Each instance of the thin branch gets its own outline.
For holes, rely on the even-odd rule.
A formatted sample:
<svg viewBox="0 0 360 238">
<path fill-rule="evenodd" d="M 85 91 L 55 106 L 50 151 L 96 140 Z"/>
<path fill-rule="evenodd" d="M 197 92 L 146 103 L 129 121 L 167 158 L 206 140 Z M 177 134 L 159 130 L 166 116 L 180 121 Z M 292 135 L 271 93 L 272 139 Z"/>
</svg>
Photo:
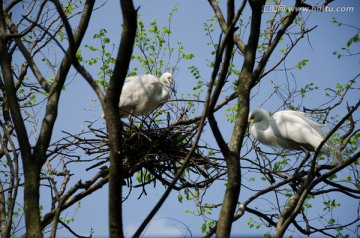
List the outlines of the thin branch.
<svg viewBox="0 0 360 238">
<path fill-rule="evenodd" d="M 29 27 L 27 27 L 27 29 L 20 33 L 16 32 L 12 32 L 12 34 L 8 34 L 7 37 L 8 38 L 20 38 L 24 36 L 33 30 L 42 15 L 43 15 L 42 12 L 44 8 L 44 7 L 48 0 L 45 0 L 40 4 L 39 9 L 37 15 L 35 18 L 35 19 Z M 10 15 L 9 15 L 8 11 L 4 10 L 5 14 L 4 15 L 10 19 Z"/>
<path fill-rule="evenodd" d="M 288 28 L 293 22 L 299 12 L 295 10 L 293 10 L 288 13 L 284 18 L 282 26 L 277 32 L 275 37 L 269 46 L 267 50 L 263 55 L 254 72 L 254 79 L 258 79 L 261 73 L 264 69 L 272 53 L 280 41 L 280 40 Z M 294 5 L 295 8 L 300 6 L 301 4 L 301 0 L 296 0 L 295 7 Z M 255 81 L 253 85 L 254 87 L 258 81 Z"/>
<path fill-rule="evenodd" d="M 216 0 L 208 0 L 208 1 L 212 7 L 216 15 L 220 26 L 223 32 L 224 33 L 228 32 L 228 26 L 226 22 L 222 12 Z M 245 45 L 241 39 L 236 35 L 234 33 L 233 38 L 234 36 L 234 41 L 240 51 L 243 53 L 245 52 Z M 238 11 L 237 15 L 239 15 L 240 16 L 244 9 L 246 5 L 247 0 L 243 0 L 241 5 Z"/>
<path fill-rule="evenodd" d="M 75 233 L 75 231 L 74 231 L 64 222 L 60 220 L 59 219 L 59 223 L 63 225 L 61 226 L 63 226 L 73 235 L 75 236 L 73 237 L 82 238 L 91 238 L 92 236 L 93 235 L 86 236 L 82 236 Z"/>
<path fill-rule="evenodd" d="M 28 50 L 27 50 L 22 41 L 21 38 L 18 37 L 14 39 L 16 43 L 30 67 L 35 76 L 39 83 L 45 91 L 49 93 L 49 87 L 50 87 L 46 80 L 41 73 L 39 69 L 33 59 L 33 58 Z M 8 15 L 6 13 L 5 18 L 6 22 L 11 32 L 15 33 L 13 34 L 18 34 L 17 28 Z"/>
<path fill-rule="evenodd" d="M 271 68 L 265 72 L 260 75 L 260 79 L 265 77 L 266 75 L 270 73 L 274 70 L 285 60 L 292 50 L 305 35 L 306 34 L 310 32 L 316 28 L 318 26 L 313 26 L 315 27 L 302 31 L 301 35 L 295 41 L 294 43 L 293 41 L 291 45 L 284 54 L 282 58 Z"/>
</svg>

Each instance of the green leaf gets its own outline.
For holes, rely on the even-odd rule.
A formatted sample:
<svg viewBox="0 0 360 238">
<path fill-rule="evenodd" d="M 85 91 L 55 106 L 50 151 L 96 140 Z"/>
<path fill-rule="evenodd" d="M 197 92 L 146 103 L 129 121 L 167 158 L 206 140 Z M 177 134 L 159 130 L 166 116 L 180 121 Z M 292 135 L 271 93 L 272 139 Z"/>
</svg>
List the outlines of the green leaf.
<svg viewBox="0 0 360 238">
<path fill-rule="evenodd" d="M 299 62 L 298 63 L 296 67 L 296 69 L 300 70 L 301 69 L 305 66 L 306 66 L 306 64 L 310 61 L 307 59 L 305 59 Z"/>
<path fill-rule="evenodd" d="M 82 62 L 83 60 L 83 58 L 81 54 L 81 50 L 78 50 L 76 53 L 76 57 L 79 62 Z"/>
<path fill-rule="evenodd" d="M 358 33 L 351 38 L 349 40 L 346 44 L 347 47 L 349 47 L 354 43 L 359 42 L 359 34 L 360 30 Z"/>
<path fill-rule="evenodd" d="M 253 219 L 250 217 L 248 220 L 248 224 L 249 228 L 254 228 L 254 224 L 255 226 Z"/>
<path fill-rule="evenodd" d="M 200 189 L 196 188 L 195 189 L 193 196 L 197 199 L 199 199 L 199 190 Z"/>
<path fill-rule="evenodd" d="M 264 235 L 265 238 L 271 238 L 273 236 L 268 232 L 267 231 Z"/>
<path fill-rule="evenodd" d="M 181 204 L 183 200 L 183 197 L 180 193 L 178 196 L 178 200 Z"/>
<path fill-rule="evenodd" d="M 328 220 L 328 224 L 331 225 L 333 225 L 336 221 L 332 218 Z"/>
<path fill-rule="evenodd" d="M 105 37 L 103 40 L 105 44 L 106 42 L 106 44 L 110 43 L 110 38 Z"/>
<path fill-rule="evenodd" d="M 207 229 L 207 227 L 205 223 L 203 225 L 202 223 L 201 229 L 202 233 L 205 233 Z"/>
</svg>

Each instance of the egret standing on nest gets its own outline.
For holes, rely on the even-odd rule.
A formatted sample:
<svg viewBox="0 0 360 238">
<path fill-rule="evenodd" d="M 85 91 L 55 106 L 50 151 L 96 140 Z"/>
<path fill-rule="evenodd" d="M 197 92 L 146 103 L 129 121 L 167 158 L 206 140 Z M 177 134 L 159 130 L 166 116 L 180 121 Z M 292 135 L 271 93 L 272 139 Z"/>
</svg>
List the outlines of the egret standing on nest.
<svg viewBox="0 0 360 238">
<path fill-rule="evenodd" d="M 306 117 L 306 113 L 288 110 L 276 112 L 270 117 L 266 111 L 259 108 L 249 114 L 248 120 L 251 126 L 250 132 L 260 143 L 271 146 L 279 146 L 285 149 L 298 150 L 315 151 L 325 137 L 320 128 L 324 126 L 323 124 L 319 124 Z M 323 154 L 329 154 L 329 142 L 323 145 L 320 151 Z"/>
<path fill-rule="evenodd" d="M 120 117 L 123 118 L 127 117 L 131 115 L 137 116 L 140 115 L 147 115 L 149 114 L 162 103 L 168 100 L 170 94 L 167 85 L 172 83 L 172 73 L 165 72 L 159 79 L 152 75 L 144 75 L 128 77 L 126 78 L 122 89 L 120 98 L 119 107 Z"/>
</svg>

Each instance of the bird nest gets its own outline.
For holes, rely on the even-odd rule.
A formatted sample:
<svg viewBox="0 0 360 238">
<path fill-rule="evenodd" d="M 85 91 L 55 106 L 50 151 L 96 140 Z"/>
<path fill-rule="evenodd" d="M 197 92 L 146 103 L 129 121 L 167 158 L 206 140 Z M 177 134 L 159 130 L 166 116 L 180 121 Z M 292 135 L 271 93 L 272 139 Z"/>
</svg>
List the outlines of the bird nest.
<svg viewBox="0 0 360 238">
<path fill-rule="evenodd" d="M 123 171 L 123 177 L 128 180 L 127 184 L 132 186 L 143 186 L 150 183 L 159 181 L 165 185 L 170 184 L 176 173 L 183 164 L 185 158 L 193 145 L 193 139 L 197 131 L 197 124 L 175 126 L 162 122 L 157 122 L 148 119 L 136 123 L 124 124 L 122 133 Z M 110 148 L 108 142 L 108 136 L 104 128 L 100 129 L 95 129 L 91 123 L 88 127 L 89 131 L 80 135 L 71 135 L 74 139 L 69 140 L 78 148 L 80 148 L 88 155 L 93 157 L 91 166 L 86 169 L 87 171 L 93 169 L 99 168 L 107 170 L 108 166 Z M 209 185 L 215 178 L 211 175 L 207 169 L 211 164 L 216 165 L 216 162 L 211 162 L 208 157 L 204 157 L 201 150 L 198 147 L 191 155 L 190 161 L 187 165 L 186 172 L 189 176 L 182 176 L 175 188 L 180 190 L 185 187 L 204 187 Z M 191 174 L 195 174 L 197 178 L 196 181 L 189 179 Z M 135 172 L 137 183 L 134 185 L 132 180 Z"/>
<path fill-rule="evenodd" d="M 147 170 L 156 178 L 161 179 L 164 175 L 170 177 L 172 176 L 181 165 L 183 160 L 189 152 L 192 145 L 192 139 L 196 130 L 187 130 L 187 128 L 175 127 L 169 127 L 157 128 L 149 127 L 125 126 L 123 133 L 123 140 L 125 160 L 124 161 L 124 174 L 132 175 L 133 173 L 141 168 L 145 168 Z M 198 163 L 201 163 L 200 158 L 203 158 L 198 151 L 192 155 L 192 159 Z"/>
</svg>

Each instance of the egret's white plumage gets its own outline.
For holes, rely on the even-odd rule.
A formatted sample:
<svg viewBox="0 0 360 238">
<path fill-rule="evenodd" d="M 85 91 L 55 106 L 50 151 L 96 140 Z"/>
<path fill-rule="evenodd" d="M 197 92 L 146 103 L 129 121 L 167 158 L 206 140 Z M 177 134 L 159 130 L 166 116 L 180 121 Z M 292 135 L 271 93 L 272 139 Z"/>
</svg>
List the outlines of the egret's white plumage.
<svg viewBox="0 0 360 238">
<path fill-rule="evenodd" d="M 306 117 L 306 113 L 288 110 L 276 112 L 270 117 L 266 111 L 259 108 L 250 113 L 248 120 L 251 126 L 250 132 L 260 143 L 271 146 L 279 146 L 285 149 L 296 150 L 302 150 L 315 151 L 324 138 L 324 134 L 320 131 L 324 125 L 315 122 Z M 320 153 L 329 154 L 329 144 L 327 143 L 321 148 Z"/>
<path fill-rule="evenodd" d="M 168 100 L 169 96 L 169 92 L 166 84 L 171 84 L 172 80 L 172 73 L 165 72 L 159 79 L 152 75 L 143 75 L 137 76 L 127 77 L 123 86 L 120 98 L 119 106 L 120 116 L 123 118 L 132 115 L 138 116 L 139 115 L 148 115 L 157 107 L 162 103 Z"/>
</svg>

